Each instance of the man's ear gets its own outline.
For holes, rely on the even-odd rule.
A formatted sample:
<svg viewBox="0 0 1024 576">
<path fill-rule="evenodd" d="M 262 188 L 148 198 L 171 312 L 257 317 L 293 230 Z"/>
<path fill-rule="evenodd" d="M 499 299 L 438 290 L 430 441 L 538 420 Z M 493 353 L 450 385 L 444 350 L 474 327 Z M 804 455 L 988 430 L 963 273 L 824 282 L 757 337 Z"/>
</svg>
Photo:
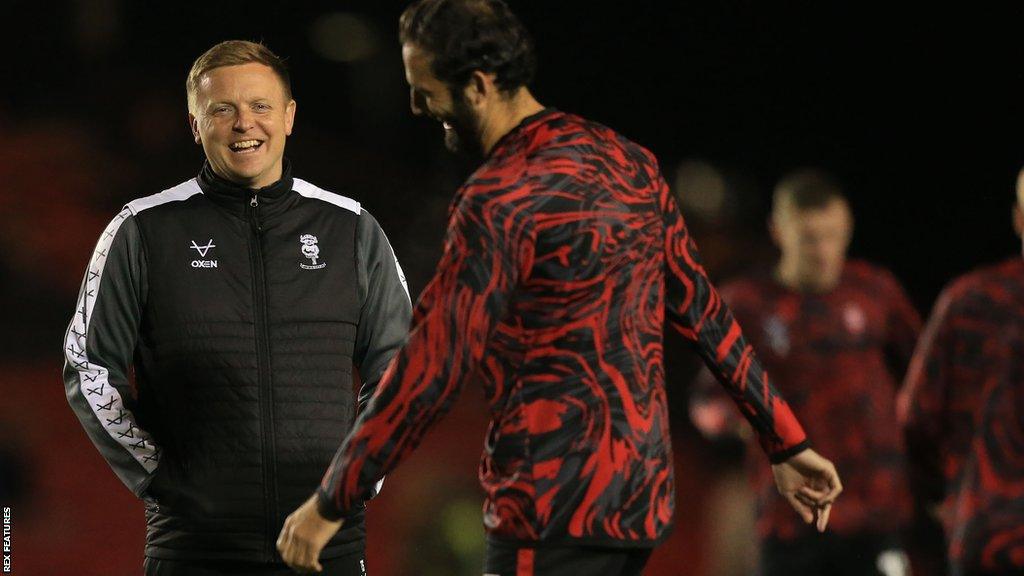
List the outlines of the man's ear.
<svg viewBox="0 0 1024 576">
<path fill-rule="evenodd" d="M 188 120 L 194 139 L 195 143 L 201 145 L 202 142 L 198 127 L 198 122 L 195 116 L 191 112 L 188 115 Z"/>
<path fill-rule="evenodd" d="M 780 246 L 779 236 L 780 232 L 776 221 L 778 217 L 774 212 L 768 215 L 767 222 L 767 226 L 769 234 L 772 240 L 776 247 Z"/>
<path fill-rule="evenodd" d="M 297 105 L 295 100 L 290 100 L 286 107 L 285 120 L 285 132 L 286 136 L 290 136 L 292 133 L 296 109 Z"/>
<path fill-rule="evenodd" d="M 1024 211 L 1019 203 L 1015 202 L 1012 209 L 1012 220 L 1015 233 L 1020 237 L 1024 238 Z"/>
<path fill-rule="evenodd" d="M 497 91 L 497 87 L 494 81 L 496 77 L 491 73 L 486 73 L 478 70 L 473 72 L 469 80 L 465 89 L 465 93 L 468 101 L 475 107 L 479 107 L 493 94 Z"/>
</svg>

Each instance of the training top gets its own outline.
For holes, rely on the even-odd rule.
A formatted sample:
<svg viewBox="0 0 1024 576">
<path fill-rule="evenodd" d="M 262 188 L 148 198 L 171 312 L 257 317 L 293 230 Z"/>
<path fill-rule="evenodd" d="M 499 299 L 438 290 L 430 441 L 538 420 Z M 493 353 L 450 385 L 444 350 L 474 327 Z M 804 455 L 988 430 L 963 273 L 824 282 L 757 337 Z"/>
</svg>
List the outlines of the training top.
<svg viewBox="0 0 1024 576">
<path fill-rule="evenodd" d="M 973 272 L 954 281 L 940 295 L 914 356 L 900 403 L 917 491 L 941 502 L 951 563 L 962 573 L 1018 574 L 1024 571 L 1024 260 L 1018 258 Z"/>
<path fill-rule="evenodd" d="M 839 471 L 846 471 L 841 505 L 831 517 L 830 530 L 845 537 L 863 534 L 893 535 L 909 522 L 911 508 L 906 479 L 905 450 L 902 431 L 896 419 L 896 397 L 911 358 L 921 327 L 921 318 L 895 277 L 886 270 L 862 261 L 849 261 L 843 268 L 837 286 L 823 294 L 795 291 L 778 283 L 770 272 L 754 272 L 722 285 L 722 293 L 779 389 L 802 419 L 818 450 L 831 459 Z M 748 463 L 757 498 L 757 528 L 761 539 L 791 541 L 814 536 L 814 528 L 803 523 L 775 487 L 772 473 L 756 452 L 749 451 Z M 709 435 L 736 430 L 734 412 L 709 373 L 699 375 L 690 410 L 696 425 Z"/>
<path fill-rule="evenodd" d="M 359 503 L 376 481 L 408 455 L 471 379 L 482 384 L 492 417 L 479 472 L 485 493 L 484 523 L 490 537 L 501 541 L 590 543 L 609 546 L 652 546 L 668 531 L 674 511 L 673 473 L 663 368 L 663 329 L 665 314 L 712 368 L 759 433 L 764 450 L 778 462 L 806 448 L 804 430 L 772 386 L 729 311 L 706 276 L 693 241 L 651 153 L 604 126 L 551 108 L 529 117 L 502 138 L 452 199 L 443 253 L 435 275 L 416 304 L 409 341 L 390 364 L 351 435 L 340 448 L 318 491 L 321 514 L 335 518 Z"/>
</svg>

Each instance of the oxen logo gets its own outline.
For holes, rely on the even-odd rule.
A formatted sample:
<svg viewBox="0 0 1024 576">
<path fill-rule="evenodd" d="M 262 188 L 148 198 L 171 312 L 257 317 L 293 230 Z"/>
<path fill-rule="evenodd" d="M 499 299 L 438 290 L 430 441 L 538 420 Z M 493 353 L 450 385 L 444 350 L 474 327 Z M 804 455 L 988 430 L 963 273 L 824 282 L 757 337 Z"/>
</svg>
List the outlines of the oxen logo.
<svg viewBox="0 0 1024 576">
<path fill-rule="evenodd" d="M 301 248 L 301 252 L 304 257 L 312 260 L 312 265 L 308 264 L 300 263 L 300 267 L 307 270 L 324 268 L 327 264 L 322 262 L 318 263 L 320 250 L 317 244 L 318 242 L 316 236 L 309 234 L 305 234 L 300 237 Z"/>
<path fill-rule="evenodd" d="M 208 260 L 205 259 L 208 253 L 211 249 L 216 247 L 212 239 L 209 239 L 205 246 L 201 246 L 194 240 L 192 240 L 190 248 L 196 250 L 200 258 L 192 261 L 190 265 L 194 268 L 218 268 L 218 261 L 214 259 Z"/>
</svg>

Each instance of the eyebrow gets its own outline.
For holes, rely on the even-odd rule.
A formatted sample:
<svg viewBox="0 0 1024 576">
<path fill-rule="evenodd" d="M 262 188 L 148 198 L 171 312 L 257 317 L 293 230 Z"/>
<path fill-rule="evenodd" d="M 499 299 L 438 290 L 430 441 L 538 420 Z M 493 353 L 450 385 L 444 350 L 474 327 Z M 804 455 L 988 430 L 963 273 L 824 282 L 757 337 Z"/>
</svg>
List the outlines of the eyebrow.
<svg viewBox="0 0 1024 576">
<path fill-rule="evenodd" d="M 261 102 L 271 102 L 273 98 L 262 96 L 245 101 L 243 104 L 249 104 Z M 222 105 L 235 106 L 235 103 L 230 101 L 211 101 L 209 106 L 217 106 Z"/>
</svg>

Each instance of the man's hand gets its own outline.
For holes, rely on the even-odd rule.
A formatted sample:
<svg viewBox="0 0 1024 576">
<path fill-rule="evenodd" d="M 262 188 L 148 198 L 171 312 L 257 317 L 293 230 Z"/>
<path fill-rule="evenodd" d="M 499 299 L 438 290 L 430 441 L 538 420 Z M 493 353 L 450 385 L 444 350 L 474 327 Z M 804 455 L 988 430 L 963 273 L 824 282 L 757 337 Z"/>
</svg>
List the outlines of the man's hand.
<svg viewBox="0 0 1024 576">
<path fill-rule="evenodd" d="M 330 521 L 321 516 L 317 507 L 317 496 L 315 494 L 286 518 L 277 542 L 277 549 L 288 566 L 300 573 L 319 573 L 323 570 L 319 560 L 320 554 L 326 544 L 342 526 L 343 521 Z"/>
<path fill-rule="evenodd" d="M 816 526 L 819 532 L 823 532 L 827 525 L 833 503 L 842 491 L 842 485 L 834 465 L 809 448 L 781 463 L 771 466 L 778 490 L 801 516 L 806 523 L 810 524 L 816 520 Z"/>
</svg>

